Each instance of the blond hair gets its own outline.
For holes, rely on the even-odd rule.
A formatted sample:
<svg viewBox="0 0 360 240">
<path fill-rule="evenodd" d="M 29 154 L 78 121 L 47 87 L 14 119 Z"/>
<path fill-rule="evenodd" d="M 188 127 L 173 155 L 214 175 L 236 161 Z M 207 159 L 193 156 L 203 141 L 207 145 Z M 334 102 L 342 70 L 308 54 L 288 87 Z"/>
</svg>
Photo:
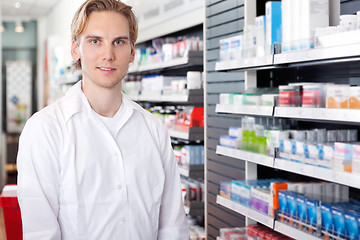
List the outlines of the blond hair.
<svg viewBox="0 0 360 240">
<path fill-rule="evenodd" d="M 82 4 L 76 12 L 73 18 L 71 25 L 71 36 L 73 41 L 78 41 L 79 37 L 83 32 L 86 29 L 89 17 L 92 12 L 109 11 L 113 11 L 121 14 L 126 17 L 128 21 L 129 27 L 130 42 L 133 44 L 136 42 L 138 34 L 138 27 L 137 20 L 132 10 L 132 7 L 127 5 L 122 2 L 118 0 L 87 0 Z M 81 70 L 81 63 L 80 59 L 73 63 L 74 70 Z"/>
</svg>

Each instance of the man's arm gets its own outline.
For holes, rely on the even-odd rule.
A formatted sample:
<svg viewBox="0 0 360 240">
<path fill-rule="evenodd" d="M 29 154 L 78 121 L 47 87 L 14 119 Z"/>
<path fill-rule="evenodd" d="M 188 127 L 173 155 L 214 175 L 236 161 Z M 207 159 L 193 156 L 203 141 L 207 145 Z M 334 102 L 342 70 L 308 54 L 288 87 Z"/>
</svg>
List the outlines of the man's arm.
<svg viewBox="0 0 360 240">
<path fill-rule="evenodd" d="M 159 230 L 158 235 L 158 240 L 172 239 L 175 240 L 185 240 L 189 239 L 189 231 L 186 219 L 183 200 L 182 199 L 180 179 L 177 163 L 174 156 L 173 150 L 171 146 L 171 142 L 167 130 L 163 129 L 162 144 L 162 153 L 164 165 L 165 175 L 165 180 L 163 193 L 160 211 Z"/>
<path fill-rule="evenodd" d="M 53 239 L 61 239 L 61 235 L 59 225 L 57 220 L 59 207 L 59 202 L 58 198 L 59 194 L 59 147 L 61 143 L 60 139 L 55 136 L 59 136 L 59 128 L 50 122 L 43 121 L 37 118 L 28 120 L 20 138 L 19 145 L 19 149 L 17 158 L 18 178 L 18 200 L 20 205 L 23 228 L 23 236 L 24 240 Z"/>
</svg>

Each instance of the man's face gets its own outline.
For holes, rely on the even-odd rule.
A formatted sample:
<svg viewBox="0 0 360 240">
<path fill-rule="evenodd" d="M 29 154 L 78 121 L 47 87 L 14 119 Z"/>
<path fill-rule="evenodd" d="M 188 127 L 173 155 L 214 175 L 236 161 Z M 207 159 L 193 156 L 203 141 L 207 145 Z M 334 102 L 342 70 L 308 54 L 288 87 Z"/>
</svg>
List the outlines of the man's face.
<svg viewBox="0 0 360 240">
<path fill-rule="evenodd" d="M 110 11 L 92 12 L 89 17 L 87 26 L 83 33 L 79 36 L 79 40 L 77 42 L 73 41 L 72 46 L 72 56 L 74 61 L 81 60 L 81 63 L 83 75 L 83 80 L 87 87 L 104 88 L 112 89 L 113 88 L 121 88 L 121 81 L 126 74 L 128 69 L 129 63 L 134 61 L 134 44 L 130 44 L 129 27 L 128 20 L 121 14 Z"/>
</svg>

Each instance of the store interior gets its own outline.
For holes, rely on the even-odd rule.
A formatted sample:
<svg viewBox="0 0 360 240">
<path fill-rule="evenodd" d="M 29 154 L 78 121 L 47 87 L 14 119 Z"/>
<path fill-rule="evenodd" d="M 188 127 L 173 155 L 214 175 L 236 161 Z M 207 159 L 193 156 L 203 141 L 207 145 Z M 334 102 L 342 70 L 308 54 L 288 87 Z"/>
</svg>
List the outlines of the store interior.
<svg viewBox="0 0 360 240">
<path fill-rule="evenodd" d="M 123 92 L 131 99 L 161 119 L 168 130 L 180 172 L 184 206 L 190 230 L 190 240 L 289 239 L 352 239 L 360 239 L 360 74 L 360 0 L 286 0 L 276 1 L 254 0 L 123 0 L 132 6 L 139 22 L 139 36 L 135 46 L 135 59 L 122 83 Z M 4 189 L 0 202 L 0 239 L 15 239 L 21 232 L 9 232 L 5 223 L 12 213 L 4 204 L 7 198 L 16 198 L 17 169 L 16 165 L 19 137 L 26 121 L 30 116 L 63 96 L 67 90 L 82 78 L 81 71 L 72 71 L 70 24 L 73 15 L 83 0 L 2 0 L 1 5 L 1 58 L 0 105 L 1 109 L 0 166 L 0 189 Z"/>
</svg>

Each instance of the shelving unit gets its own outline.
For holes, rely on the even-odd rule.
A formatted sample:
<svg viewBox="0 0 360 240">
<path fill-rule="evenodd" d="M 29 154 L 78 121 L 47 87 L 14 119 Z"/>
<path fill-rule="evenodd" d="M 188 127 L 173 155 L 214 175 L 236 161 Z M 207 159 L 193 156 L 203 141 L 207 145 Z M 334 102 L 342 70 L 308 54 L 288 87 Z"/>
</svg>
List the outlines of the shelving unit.
<svg viewBox="0 0 360 240">
<path fill-rule="evenodd" d="M 143 74 L 148 73 L 157 72 L 165 70 L 190 67 L 198 66 L 202 66 L 203 62 L 203 52 L 197 51 L 189 51 L 186 57 L 172 59 L 168 61 L 155 63 L 144 65 L 137 66 L 135 65 L 131 65 L 128 72 L 130 74 Z"/>
<path fill-rule="evenodd" d="M 150 102 L 161 103 L 161 102 L 172 103 L 191 105 L 195 105 L 203 102 L 203 90 L 201 89 L 189 89 L 191 90 L 186 90 L 186 92 L 182 94 L 156 95 L 143 95 L 133 96 L 132 99 L 138 101 Z"/>
<path fill-rule="evenodd" d="M 242 115 L 261 116 L 269 116 L 267 117 L 273 116 L 274 108 L 273 106 L 251 106 L 237 105 L 233 105 L 217 104 L 216 106 L 216 110 L 214 110 L 218 113 L 222 113 L 237 114 Z"/>
<path fill-rule="evenodd" d="M 263 214 L 252 209 L 235 202 L 224 197 L 218 195 L 216 200 L 217 204 L 221 205 L 230 209 L 234 211 L 250 218 L 268 227 L 273 229 L 274 227 L 274 223 L 275 219 L 269 216 Z"/>
<path fill-rule="evenodd" d="M 179 171 L 181 176 L 187 177 L 193 179 L 203 179 L 204 177 L 204 165 L 190 165 L 189 167 L 185 167 L 179 166 Z"/>
<path fill-rule="evenodd" d="M 275 107 L 274 117 L 289 118 L 296 119 L 301 119 L 311 121 L 321 121 L 334 122 L 355 123 L 359 123 L 360 115 L 360 109 L 341 109 L 319 108 L 312 108 L 290 107 Z"/>
<path fill-rule="evenodd" d="M 218 145 L 216 148 L 216 152 L 217 154 L 242 160 L 265 166 L 272 167 L 274 166 L 274 157 L 268 156 L 262 154 L 254 153 L 238 149 L 231 148 Z"/>
<path fill-rule="evenodd" d="M 239 8 L 239 3 L 226 4 L 215 2 L 208 2 L 207 26 L 206 30 L 208 34 L 207 40 L 208 46 L 207 62 L 205 69 L 209 77 L 206 104 L 208 108 L 206 115 L 209 119 L 205 129 L 208 135 L 204 143 L 209 145 L 206 150 L 209 156 L 207 160 L 208 184 L 208 198 L 207 205 L 209 210 L 208 217 L 209 225 L 208 238 L 215 240 L 218 228 L 225 226 L 235 217 L 215 207 L 213 194 L 217 194 L 219 182 L 234 179 L 244 179 L 256 178 L 260 176 L 257 165 L 265 166 L 284 174 L 294 173 L 309 177 L 341 184 L 354 188 L 357 195 L 360 188 L 360 175 L 353 174 L 286 160 L 278 158 L 267 157 L 237 149 L 229 148 L 217 145 L 219 136 L 227 134 L 227 128 L 231 126 L 239 126 L 236 121 L 240 122 L 239 117 L 246 116 L 284 118 L 292 120 L 298 120 L 306 129 L 317 128 L 339 129 L 349 125 L 353 128 L 360 129 L 360 110 L 315 108 L 279 107 L 264 108 L 255 106 L 239 106 L 218 104 L 218 95 L 222 93 L 238 93 L 250 88 L 263 87 L 268 81 L 266 77 L 257 83 L 257 77 L 262 77 L 271 72 L 271 79 L 276 81 L 278 75 L 283 78 L 277 84 L 285 84 L 288 78 L 295 82 L 310 81 L 343 83 L 347 80 L 354 85 L 360 85 L 359 76 L 353 76 L 360 71 L 354 71 L 360 63 L 360 43 L 347 45 L 276 54 L 266 57 L 255 58 L 223 62 L 218 61 L 219 50 L 218 40 L 224 38 L 241 33 L 243 29 L 230 26 L 228 22 L 232 21 L 237 23 L 253 24 L 249 18 L 255 18 L 259 11 L 256 7 L 256 2 L 264 5 L 265 1 L 257 1 L 245 0 L 240 2 L 244 14 L 231 15 L 232 9 Z M 247 225 L 254 220 L 262 223 L 268 220 L 264 215 L 260 216 L 246 208 L 223 197 L 217 196 L 215 202 L 244 216 Z M 274 230 L 293 238 L 302 240 L 323 239 L 299 230 L 279 221 L 273 219 L 273 225 L 267 222 Z M 360 4 L 355 1 L 341 1 L 341 14 L 352 14 L 360 9 Z M 217 15 L 212 15 L 215 8 L 221 8 L 221 14 L 230 16 L 222 22 L 218 20 Z M 334 77 L 327 73 L 328 67 L 334 73 Z M 220 23 L 222 28 L 232 28 L 228 30 L 220 29 Z M 249 19 L 241 19 L 246 14 Z M 241 168 L 246 171 L 239 173 Z M 320 73 L 314 73 L 313 68 Z M 218 213 L 219 218 L 213 218 Z"/>
<path fill-rule="evenodd" d="M 300 163 L 295 162 L 287 160 L 276 158 L 274 164 L 274 168 L 302 175 L 316 178 L 332 182 L 338 183 L 356 188 L 360 188 L 360 175 L 353 174 L 344 172 L 338 172 L 331 169 Z"/>
<path fill-rule="evenodd" d="M 257 70 L 262 69 L 273 68 L 273 57 L 274 56 L 270 55 L 269 56 L 265 56 L 260 58 L 247 58 L 236 60 L 228 61 L 216 62 L 215 70 L 218 71 L 239 70 L 246 69 Z"/>
<path fill-rule="evenodd" d="M 202 127 L 188 127 L 190 128 L 173 129 L 169 129 L 169 135 L 172 137 L 187 140 L 193 141 L 200 140 L 204 140 L 204 128 Z"/>
</svg>

